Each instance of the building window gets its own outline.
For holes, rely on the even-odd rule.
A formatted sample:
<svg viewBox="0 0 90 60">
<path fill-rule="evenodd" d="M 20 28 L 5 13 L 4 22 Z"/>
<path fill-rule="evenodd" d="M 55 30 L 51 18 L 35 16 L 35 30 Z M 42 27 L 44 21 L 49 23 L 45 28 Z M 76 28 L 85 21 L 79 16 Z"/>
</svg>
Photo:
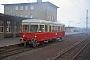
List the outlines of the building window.
<svg viewBox="0 0 90 60">
<path fill-rule="evenodd" d="M 4 22 L 2 21 L 0 21 L 0 32 L 4 32 Z"/>
<path fill-rule="evenodd" d="M 20 17 L 23 17 L 23 15 L 20 15 Z"/>
<path fill-rule="evenodd" d="M 11 32 L 11 22 L 9 21 L 7 21 L 7 32 Z"/>
<path fill-rule="evenodd" d="M 30 14 L 30 18 L 33 18 L 34 17 L 33 14 Z"/>
<path fill-rule="evenodd" d="M 33 10 L 34 8 L 34 6 L 30 6 L 30 9 Z"/>
<path fill-rule="evenodd" d="M 28 16 L 29 15 L 25 15 L 26 19 Z"/>
<path fill-rule="evenodd" d="M 28 10 L 28 6 L 25 6 L 25 10 Z"/>
<path fill-rule="evenodd" d="M 17 24 L 18 23 L 14 22 L 14 32 L 17 32 L 18 28 L 17 30 Z"/>
<path fill-rule="evenodd" d="M 23 10 L 23 6 L 20 6 L 20 10 Z"/>
<path fill-rule="evenodd" d="M 18 6 L 15 6 L 15 10 L 18 10 Z"/>
</svg>

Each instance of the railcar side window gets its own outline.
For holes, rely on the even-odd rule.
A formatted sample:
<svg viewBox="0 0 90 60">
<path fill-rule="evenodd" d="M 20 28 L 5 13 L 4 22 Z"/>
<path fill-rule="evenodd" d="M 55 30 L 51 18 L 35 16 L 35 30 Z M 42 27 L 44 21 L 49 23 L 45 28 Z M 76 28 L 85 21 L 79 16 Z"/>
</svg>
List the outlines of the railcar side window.
<svg viewBox="0 0 90 60">
<path fill-rule="evenodd" d="M 46 24 L 45 26 L 45 30 L 47 33 L 48 29 L 48 26 Z"/>
<path fill-rule="evenodd" d="M 60 26 L 60 31 L 62 31 L 62 26 Z"/>
<path fill-rule="evenodd" d="M 52 26 L 52 33 L 54 30 L 54 26 Z"/>
<path fill-rule="evenodd" d="M 43 32 L 44 32 L 44 28 L 45 30 L 44 25 L 40 25 L 40 31 Z"/>
<path fill-rule="evenodd" d="M 51 24 L 49 27 L 49 32 L 51 32 Z"/>
<path fill-rule="evenodd" d="M 63 26 L 63 32 L 65 29 L 63 24 Z"/>
<path fill-rule="evenodd" d="M 57 26 L 55 26 L 54 30 L 57 31 Z"/>
<path fill-rule="evenodd" d="M 58 26 L 58 31 L 60 31 L 60 26 Z"/>
<path fill-rule="evenodd" d="M 61 26 L 61 31 L 63 31 L 63 26 Z"/>
</svg>

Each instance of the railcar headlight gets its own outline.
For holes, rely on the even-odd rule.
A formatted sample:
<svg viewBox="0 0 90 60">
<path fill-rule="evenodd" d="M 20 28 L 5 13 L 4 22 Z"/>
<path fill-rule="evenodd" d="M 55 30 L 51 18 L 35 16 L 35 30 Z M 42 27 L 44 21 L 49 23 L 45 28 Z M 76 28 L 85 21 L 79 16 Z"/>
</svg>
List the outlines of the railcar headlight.
<svg viewBox="0 0 90 60">
<path fill-rule="evenodd" d="M 25 35 L 22 36 L 25 37 Z"/>
<path fill-rule="evenodd" d="M 57 35 L 57 33 L 54 34 Z"/>
<path fill-rule="evenodd" d="M 35 38 L 37 37 L 36 35 Z"/>
</svg>

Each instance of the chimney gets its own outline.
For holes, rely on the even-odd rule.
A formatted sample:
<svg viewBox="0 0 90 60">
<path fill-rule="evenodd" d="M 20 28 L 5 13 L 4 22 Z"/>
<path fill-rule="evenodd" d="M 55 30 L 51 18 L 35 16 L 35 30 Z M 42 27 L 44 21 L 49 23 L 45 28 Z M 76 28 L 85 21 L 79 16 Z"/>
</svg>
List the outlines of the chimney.
<svg viewBox="0 0 90 60">
<path fill-rule="evenodd" d="M 42 0 L 37 0 L 38 3 L 42 2 Z"/>
</svg>

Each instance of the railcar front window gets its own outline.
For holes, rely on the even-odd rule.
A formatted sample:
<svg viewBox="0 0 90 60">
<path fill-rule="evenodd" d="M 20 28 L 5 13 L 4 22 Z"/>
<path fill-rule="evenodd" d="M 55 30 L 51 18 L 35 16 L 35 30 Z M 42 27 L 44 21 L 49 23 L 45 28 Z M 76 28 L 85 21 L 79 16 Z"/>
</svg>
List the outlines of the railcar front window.
<svg viewBox="0 0 90 60">
<path fill-rule="evenodd" d="M 29 25 L 23 25 L 23 31 L 24 31 L 28 32 L 29 30 Z"/>
<path fill-rule="evenodd" d="M 31 25 L 30 30 L 30 32 L 37 32 L 38 30 L 38 25 Z"/>
</svg>

